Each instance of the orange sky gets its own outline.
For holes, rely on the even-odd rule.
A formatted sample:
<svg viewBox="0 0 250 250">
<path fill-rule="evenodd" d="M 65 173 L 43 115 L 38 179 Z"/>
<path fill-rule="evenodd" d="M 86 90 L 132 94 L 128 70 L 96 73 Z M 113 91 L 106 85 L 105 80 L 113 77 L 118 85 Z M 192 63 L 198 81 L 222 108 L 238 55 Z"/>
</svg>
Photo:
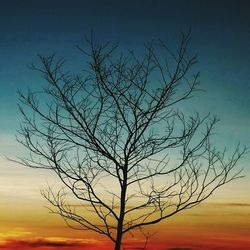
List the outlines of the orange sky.
<svg viewBox="0 0 250 250">
<path fill-rule="evenodd" d="M 149 245 L 149 249 L 169 249 L 173 248 L 208 249 L 246 249 L 250 249 L 249 225 L 250 217 L 250 204 L 223 204 L 207 203 L 197 208 L 183 213 L 169 219 L 169 220 L 147 229 L 155 235 L 150 238 Z M 59 217 L 47 213 L 46 209 L 40 209 L 34 205 L 35 210 L 31 215 L 31 211 L 23 212 L 12 217 L 13 222 L 8 219 L 0 226 L 0 249 L 17 249 L 34 249 L 40 249 L 44 250 L 51 249 L 66 249 L 70 250 L 85 249 L 112 249 L 112 246 L 107 239 L 101 237 L 93 233 L 76 231 L 67 228 Z M 138 234 L 133 237 L 125 237 L 124 244 L 130 247 L 135 246 L 139 247 L 143 245 L 143 240 Z M 21 216 L 21 218 L 16 217 Z"/>
<path fill-rule="evenodd" d="M 82 249 L 113 249 L 109 240 L 90 232 L 73 230 L 67 227 L 61 218 L 56 215 L 50 214 L 45 206 L 49 204 L 40 195 L 40 188 L 46 187 L 46 182 L 51 183 L 55 183 L 55 178 L 46 172 L 17 166 L 15 164 L 2 160 L 2 164 L 3 174 L 0 178 L 0 195 L 1 199 L 0 208 L 0 249 L 23 249 L 27 250 L 32 249 L 46 250 L 59 249 L 75 250 Z M 181 213 L 163 222 L 148 228 L 149 232 L 154 234 L 150 239 L 148 245 L 149 249 L 209 249 L 207 250 L 224 249 L 245 250 L 250 249 L 250 205 L 247 188 L 249 184 L 243 179 L 235 183 L 230 184 L 221 191 L 217 192 L 211 199 L 195 208 Z M 130 247 L 135 246 L 139 247 L 143 245 L 145 241 L 136 233 L 134 237 L 126 236 L 123 243 L 131 249 L 137 249 Z M 11 177 L 6 179 L 5 174 Z"/>
</svg>

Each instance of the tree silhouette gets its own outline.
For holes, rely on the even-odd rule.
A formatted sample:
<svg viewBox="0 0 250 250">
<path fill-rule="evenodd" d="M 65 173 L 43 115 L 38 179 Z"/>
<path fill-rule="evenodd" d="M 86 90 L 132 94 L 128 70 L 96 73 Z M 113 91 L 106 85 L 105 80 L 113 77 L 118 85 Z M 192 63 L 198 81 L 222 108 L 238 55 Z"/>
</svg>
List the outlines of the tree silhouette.
<svg viewBox="0 0 250 250">
<path fill-rule="evenodd" d="M 86 39 L 89 45 L 87 50 L 79 48 L 83 55 L 89 59 L 87 66 L 81 74 L 72 74 L 64 70 L 64 59 L 56 59 L 55 55 L 47 57 L 39 56 L 41 64 L 30 66 L 35 70 L 40 72 L 47 83 L 46 87 L 39 92 L 29 91 L 25 94 L 20 91 L 20 108 L 23 118 L 17 140 L 31 152 L 28 158 L 21 157 L 18 161 L 29 167 L 53 170 L 65 186 L 55 193 L 50 187 L 41 193 L 52 205 L 50 210 L 63 217 L 69 226 L 76 229 L 91 230 L 108 237 L 114 244 L 116 250 L 121 248 L 123 235 L 135 229 L 143 230 L 144 226 L 157 223 L 186 209 L 192 208 L 208 198 L 215 190 L 229 182 L 241 177 L 241 170 L 235 168 L 238 161 L 247 150 L 237 147 L 230 157 L 226 157 L 226 151 L 220 152 L 212 146 L 210 139 L 214 126 L 218 119 L 209 115 L 202 117 L 197 113 L 188 115 L 179 110 L 198 88 L 198 74 L 192 74 L 192 67 L 197 61 L 196 56 L 189 56 L 188 49 L 190 34 L 182 34 L 180 44 L 175 53 L 161 41 L 153 42 L 145 46 L 144 56 L 137 56 L 132 50 L 124 54 L 118 52 L 118 46 L 97 44 L 93 41 L 92 36 Z"/>
</svg>

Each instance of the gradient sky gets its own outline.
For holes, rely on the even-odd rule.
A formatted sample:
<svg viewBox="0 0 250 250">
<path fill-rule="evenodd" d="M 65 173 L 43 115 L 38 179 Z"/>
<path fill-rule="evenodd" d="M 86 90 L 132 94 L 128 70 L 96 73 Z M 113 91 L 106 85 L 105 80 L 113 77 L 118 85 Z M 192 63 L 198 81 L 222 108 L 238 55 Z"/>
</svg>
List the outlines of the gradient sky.
<svg viewBox="0 0 250 250">
<path fill-rule="evenodd" d="M 242 145 L 250 146 L 250 4 L 248 0 L 227 1 L 183 0 L 125 0 L 95 0 L 69 1 L 3 0 L 0 7 L 0 160 L 0 244 L 0 249 L 14 249 L 21 244 L 25 250 L 41 247 L 38 249 L 79 249 L 83 244 L 88 249 L 102 243 L 93 235 L 73 232 L 65 226 L 59 218 L 48 214 L 45 201 L 41 198 L 39 190 L 55 178 L 48 172 L 28 169 L 7 161 L 4 156 L 15 157 L 24 153 L 23 148 L 15 142 L 15 132 L 19 125 L 20 117 L 17 107 L 17 89 L 38 88 L 42 86 L 43 82 L 38 75 L 27 68 L 28 64 L 37 61 L 37 54 L 48 55 L 54 52 L 66 58 L 70 69 L 79 70 L 83 59 L 74 45 L 83 45 L 83 38 L 92 28 L 97 39 L 101 41 L 119 42 L 121 48 L 139 50 L 145 42 L 160 38 L 173 47 L 178 43 L 180 31 L 192 30 L 191 52 L 198 52 L 200 62 L 194 67 L 201 72 L 201 86 L 206 92 L 198 93 L 186 108 L 185 112 L 196 110 L 203 114 L 210 112 L 220 117 L 221 121 L 217 127 L 215 141 L 219 148 L 226 146 L 230 150 L 240 141 Z M 245 178 L 227 186 L 204 205 L 175 219 L 175 218 L 154 228 L 161 231 L 151 240 L 161 249 L 181 248 L 200 249 L 250 249 L 250 164 L 250 154 L 240 162 L 240 167 L 244 167 Z"/>
</svg>

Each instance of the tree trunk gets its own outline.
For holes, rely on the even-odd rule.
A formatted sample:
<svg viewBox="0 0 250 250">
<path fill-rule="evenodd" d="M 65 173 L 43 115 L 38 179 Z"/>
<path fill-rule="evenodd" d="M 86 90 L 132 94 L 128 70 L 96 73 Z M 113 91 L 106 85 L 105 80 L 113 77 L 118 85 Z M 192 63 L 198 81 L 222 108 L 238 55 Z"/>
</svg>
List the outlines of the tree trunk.
<svg viewBox="0 0 250 250">
<path fill-rule="evenodd" d="M 124 180 L 121 188 L 121 192 L 120 209 L 120 214 L 119 219 L 117 225 L 117 233 L 115 246 L 115 250 L 120 250 L 121 248 L 122 239 L 123 233 L 123 225 L 125 209 L 126 204 L 126 200 L 127 182 L 127 174 L 125 170 L 124 172 Z"/>
<path fill-rule="evenodd" d="M 120 250 L 121 247 L 122 235 L 123 237 L 122 232 L 121 230 L 117 230 L 117 236 L 115 246 L 115 250 Z"/>
</svg>

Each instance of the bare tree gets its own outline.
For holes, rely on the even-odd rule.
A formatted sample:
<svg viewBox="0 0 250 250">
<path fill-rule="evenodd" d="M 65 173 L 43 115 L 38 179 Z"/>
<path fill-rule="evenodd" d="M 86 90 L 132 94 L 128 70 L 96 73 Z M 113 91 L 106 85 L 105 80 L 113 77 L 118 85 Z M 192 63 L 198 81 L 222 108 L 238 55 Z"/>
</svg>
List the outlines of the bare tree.
<svg viewBox="0 0 250 250">
<path fill-rule="evenodd" d="M 117 52 L 118 46 L 96 44 L 91 37 L 87 39 L 88 50 L 79 49 L 89 60 L 87 66 L 81 74 L 74 75 L 64 70 L 64 59 L 56 59 L 55 55 L 47 57 L 39 56 L 41 64 L 32 65 L 32 69 L 39 71 L 48 84 L 41 92 L 33 92 L 29 90 L 27 94 L 20 93 L 20 110 L 23 116 L 18 139 L 30 152 L 30 157 L 20 159 L 21 164 L 34 168 L 50 169 L 57 174 L 65 187 L 55 193 L 50 187 L 43 192 L 43 196 L 53 205 L 51 210 L 63 217 L 70 227 L 83 230 L 91 230 L 108 237 L 114 244 L 116 250 L 121 249 L 123 235 L 135 229 L 143 230 L 144 226 L 157 223 L 186 209 L 192 208 L 208 198 L 215 190 L 231 181 L 241 177 L 241 170 L 235 168 L 238 161 L 245 153 L 246 149 L 237 147 L 230 157 L 226 156 L 225 151 L 220 152 L 211 145 L 210 138 L 218 118 L 209 115 L 202 117 L 197 113 L 190 115 L 185 114 L 179 110 L 198 88 L 198 74 L 192 74 L 192 67 L 196 62 L 196 56 L 189 56 L 188 46 L 190 38 L 190 34 L 183 34 L 176 52 L 170 49 L 161 41 L 153 42 L 145 46 L 144 56 L 138 56 L 131 50 L 124 55 Z"/>
</svg>

